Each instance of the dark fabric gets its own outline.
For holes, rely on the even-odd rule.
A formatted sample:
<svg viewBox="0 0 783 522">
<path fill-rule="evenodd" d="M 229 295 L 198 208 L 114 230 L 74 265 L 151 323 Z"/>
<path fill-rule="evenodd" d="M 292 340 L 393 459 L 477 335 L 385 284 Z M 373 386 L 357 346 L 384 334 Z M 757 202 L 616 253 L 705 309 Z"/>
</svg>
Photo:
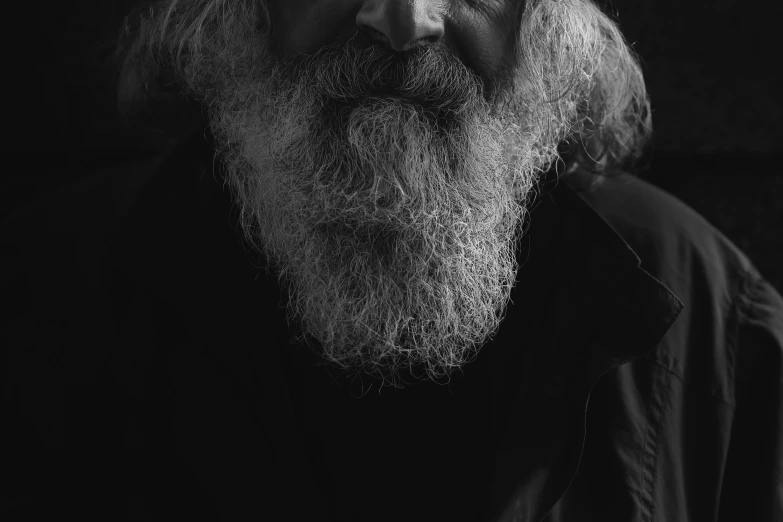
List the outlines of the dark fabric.
<svg viewBox="0 0 783 522">
<path fill-rule="evenodd" d="M 8 312 L 3 315 L 5 466 L 9 480 L 2 502 L 19 519 L 143 520 L 520 521 L 684 521 L 781 520 L 783 300 L 736 247 L 682 202 L 640 180 L 624 174 L 586 193 L 556 181 L 542 185 L 517 254 L 522 267 L 503 324 L 474 361 L 446 384 L 422 383 L 400 390 L 326 371 L 306 346 L 293 343 L 285 313 L 285 292 L 241 241 L 231 200 L 213 170 L 210 136 L 200 134 L 160 156 L 103 172 L 21 208 L 3 223 L 2 291 Z"/>
</svg>

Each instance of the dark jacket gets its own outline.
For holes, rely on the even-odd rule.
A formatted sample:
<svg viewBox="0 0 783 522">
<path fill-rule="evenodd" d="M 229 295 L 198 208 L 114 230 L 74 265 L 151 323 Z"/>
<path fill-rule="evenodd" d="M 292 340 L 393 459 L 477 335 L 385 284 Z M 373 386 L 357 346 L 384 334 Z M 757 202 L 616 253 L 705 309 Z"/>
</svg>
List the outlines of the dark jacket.
<svg viewBox="0 0 783 522">
<path fill-rule="evenodd" d="M 4 399 L 3 509 L 22 519 L 134 520 L 525 521 L 780 521 L 782 512 L 783 412 L 783 301 L 742 252 L 687 205 L 646 182 L 625 174 L 589 191 L 579 191 L 562 182 L 543 184 L 518 252 L 521 267 L 512 299 L 497 335 L 483 347 L 477 359 L 443 386 L 429 382 L 397 390 L 328 373 L 303 346 L 291 343 L 281 288 L 241 243 L 230 198 L 212 170 L 212 144 L 201 134 L 158 157 L 105 171 L 18 209 L 3 225 L 2 284 L 3 301 Z"/>
</svg>

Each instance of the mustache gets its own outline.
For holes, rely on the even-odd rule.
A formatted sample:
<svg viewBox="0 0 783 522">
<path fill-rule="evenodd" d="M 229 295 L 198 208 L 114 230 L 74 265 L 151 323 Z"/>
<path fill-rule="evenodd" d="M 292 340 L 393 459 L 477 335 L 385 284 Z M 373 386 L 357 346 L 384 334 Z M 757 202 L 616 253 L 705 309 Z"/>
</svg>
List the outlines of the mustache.
<svg viewBox="0 0 783 522">
<path fill-rule="evenodd" d="M 288 69 L 287 77 L 307 86 L 312 93 L 338 102 L 351 103 L 370 96 L 388 93 L 413 100 L 425 107 L 434 110 L 461 113 L 485 98 L 484 85 L 480 77 L 472 71 L 442 43 L 418 47 L 405 52 L 396 52 L 388 47 L 379 44 L 357 29 L 312 53 L 302 53 L 283 66 Z"/>
</svg>

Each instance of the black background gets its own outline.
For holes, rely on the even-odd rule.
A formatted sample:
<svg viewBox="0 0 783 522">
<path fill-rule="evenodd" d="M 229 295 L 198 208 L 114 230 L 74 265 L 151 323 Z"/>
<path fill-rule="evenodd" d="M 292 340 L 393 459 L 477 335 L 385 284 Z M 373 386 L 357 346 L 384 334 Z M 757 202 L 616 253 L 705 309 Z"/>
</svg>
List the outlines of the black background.
<svg viewBox="0 0 783 522">
<path fill-rule="evenodd" d="M 783 289 L 783 249 L 777 233 L 782 222 L 783 183 L 779 154 L 781 147 L 781 109 L 775 76 L 779 59 L 775 37 L 778 21 L 771 8 L 758 3 L 735 0 L 616 0 L 611 4 L 603 4 L 619 23 L 626 37 L 641 58 L 653 107 L 655 146 L 651 161 L 639 175 L 675 195 L 702 214 L 745 252 L 777 290 Z M 7 18 L 9 24 L 19 23 L 20 35 L 8 43 L 8 114 L 19 114 L 18 121 L 11 119 L 13 140 L 6 158 L 7 169 L 2 179 L 12 184 L 0 194 L 3 213 L 34 195 L 122 160 L 113 79 L 105 65 L 112 49 L 113 37 L 134 1 L 89 0 L 78 2 L 16 4 L 17 15 Z"/>
</svg>

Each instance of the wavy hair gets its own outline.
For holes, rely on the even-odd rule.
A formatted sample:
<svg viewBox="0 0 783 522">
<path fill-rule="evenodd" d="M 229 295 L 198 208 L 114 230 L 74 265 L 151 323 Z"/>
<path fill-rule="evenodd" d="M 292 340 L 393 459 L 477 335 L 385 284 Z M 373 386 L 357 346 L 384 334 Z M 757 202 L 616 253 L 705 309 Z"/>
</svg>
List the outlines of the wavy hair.
<svg viewBox="0 0 783 522">
<path fill-rule="evenodd" d="M 625 40 L 617 24 L 591 0 L 529 0 L 520 14 L 514 58 L 521 75 L 537 76 L 540 80 L 531 88 L 550 103 L 570 105 L 571 123 L 560 137 L 559 159 L 553 167 L 563 177 L 578 173 L 580 187 L 590 189 L 618 171 L 633 172 L 651 145 L 652 131 L 650 104 L 638 56 Z M 172 113 L 171 107 L 185 98 L 197 98 L 199 93 L 190 92 L 175 78 L 190 78 L 206 66 L 220 67 L 230 62 L 207 56 L 202 52 L 208 39 L 211 50 L 215 48 L 214 38 L 220 42 L 224 53 L 248 52 L 242 41 L 249 42 L 253 31 L 263 28 L 273 31 L 266 2 L 255 0 L 158 0 L 141 3 L 125 19 L 117 40 L 115 60 L 118 65 L 118 109 L 127 120 L 149 120 L 155 116 L 154 106 Z M 547 70 L 560 77 L 571 77 L 570 92 L 562 92 L 562 83 L 547 84 Z M 213 63 L 201 63 L 209 57 Z"/>
<path fill-rule="evenodd" d="M 576 116 L 568 134 L 561 141 L 559 155 L 567 173 L 592 174 L 581 178 L 591 188 L 617 172 L 635 172 L 652 145 L 652 122 L 649 97 L 647 92 L 639 57 L 625 39 L 616 23 L 590 0 L 535 0 L 528 5 L 527 16 L 523 17 L 517 53 L 521 53 L 520 67 L 524 68 L 534 64 L 538 67 L 573 67 L 573 84 L 577 92 L 571 94 L 577 102 Z M 554 49 L 567 53 L 580 48 L 584 49 L 582 57 L 551 56 Z M 569 94 L 552 90 L 544 94 L 553 101 Z M 578 16 L 569 16 L 567 11 L 571 11 Z M 541 41 L 554 38 L 554 42 Z"/>
</svg>

